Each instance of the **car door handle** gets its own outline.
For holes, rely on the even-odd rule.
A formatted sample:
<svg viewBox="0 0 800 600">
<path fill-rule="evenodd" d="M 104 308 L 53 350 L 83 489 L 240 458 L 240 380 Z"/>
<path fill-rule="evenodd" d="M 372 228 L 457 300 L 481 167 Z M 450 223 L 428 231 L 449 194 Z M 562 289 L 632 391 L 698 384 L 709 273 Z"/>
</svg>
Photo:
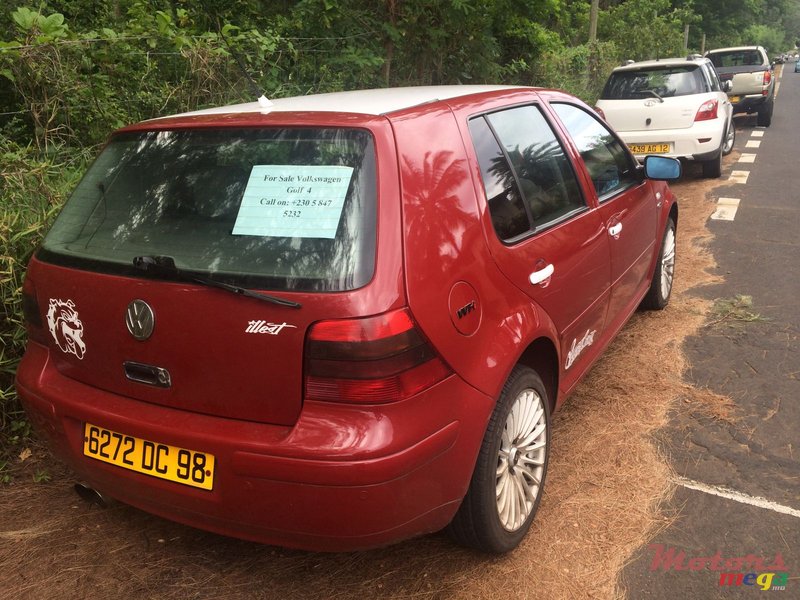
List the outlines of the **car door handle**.
<svg viewBox="0 0 800 600">
<path fill-rule="evenodd" d="M 608 228 L 608 231 L 611 236 L 616 237 L 621 233 L 622 229 L 622 223 L 616 223 L 616 224 Z"/>
<path fill-rule="evenodd" d="M 529 278 L 530 284 L 537 285 L 542 283 L 551 277 L 554 272 L 554 268 L 553 264 L 549 264 L 541 269 L 530 274 Z"/>
</svg>

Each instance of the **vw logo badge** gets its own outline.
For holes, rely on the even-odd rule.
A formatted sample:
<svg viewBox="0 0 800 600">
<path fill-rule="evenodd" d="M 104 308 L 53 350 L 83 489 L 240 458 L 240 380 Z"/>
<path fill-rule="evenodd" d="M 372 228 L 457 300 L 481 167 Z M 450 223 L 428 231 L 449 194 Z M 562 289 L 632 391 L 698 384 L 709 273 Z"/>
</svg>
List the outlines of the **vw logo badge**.
<svg viewBox="0 0 800 600">
<path fill-rule="evenodd" d="M 153 332 L 155 321 L 154 314 L 150 306 L 144 300 L 136 299 L 131 302 L 127 308 L 125 321 L 128 330 L 133 337 L 137 340 L 143 341 L 149 338 Z"/>
</svg>

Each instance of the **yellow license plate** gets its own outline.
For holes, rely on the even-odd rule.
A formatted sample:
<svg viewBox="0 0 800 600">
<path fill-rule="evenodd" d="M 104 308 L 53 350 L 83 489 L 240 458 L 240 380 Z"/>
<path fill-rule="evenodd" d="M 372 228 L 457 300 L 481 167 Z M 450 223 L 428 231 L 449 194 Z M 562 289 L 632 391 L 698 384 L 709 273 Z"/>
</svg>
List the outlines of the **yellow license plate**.
<svg viewBox="0 0 800 600">
<path fill-rule="evenodd" d="M 734 104 L 739 102 L 741 98 L 740 96 L 730 96 L 729 98 L 730 102 Z"/>
<path fill-rule="evenodd" d="M 634 154 L 651 154 L 666 153 L 670 151 L 670 143 L 654 143 L 652 144 L 629 144 L 628 147 Z"/>
<path fill-rule="evenodd" d="M 85 422 L 83 452 L 86 456 L 130 470 L 186 485 L 211 491 L 213 486 L 215 459 L 213 455 L 158 443 L 111 431 Z"/>
</svg>

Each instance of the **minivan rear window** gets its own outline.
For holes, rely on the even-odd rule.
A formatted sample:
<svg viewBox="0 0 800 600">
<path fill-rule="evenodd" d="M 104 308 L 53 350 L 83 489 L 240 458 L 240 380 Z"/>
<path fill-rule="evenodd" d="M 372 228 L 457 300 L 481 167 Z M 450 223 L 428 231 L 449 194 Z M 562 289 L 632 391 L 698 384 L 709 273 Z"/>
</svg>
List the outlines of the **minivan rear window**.
<svg viewBox="0 0 800 600">
<path fill-rule="evenodd" d="M 234 284 L 265 289 L 340 291 L 361 287 L 370 280 L 374 272 L 376 233 L 376 172 L 374 143 L 370 133 L 358 128 L 296 128 L 198 129 L 122 133 L 114 136 L 78 185 L 44 241 L 39 257 L 48 262 L 111 273 L 140 275 L 132 266 L 133 257 L 145 255 L 170 256 L 179 269 Z"/>
<path fill-rule="evenodd" d="M 702 93 L 706 91 L 702 75 L 697 66 L 688 66 L 684 67 L 652 68 L 636 70 L 613 71 L 602 92 L 601 98 L 609 100 L 646 98 L 655 97 L 663 98 Z"/>
</svg>

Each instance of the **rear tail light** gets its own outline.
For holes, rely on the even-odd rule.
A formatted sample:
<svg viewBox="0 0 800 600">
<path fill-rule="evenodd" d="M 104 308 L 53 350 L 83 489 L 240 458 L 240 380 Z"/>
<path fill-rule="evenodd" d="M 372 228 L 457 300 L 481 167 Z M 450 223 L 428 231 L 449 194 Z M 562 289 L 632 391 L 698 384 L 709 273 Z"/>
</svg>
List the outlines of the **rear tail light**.
<svg viewBox="0 0 800 600">
<path fill-rule="evenodd" d="M 450 375 L 451 371 L 438 356 L 416 326 L 408 310 L 401 309 L 370 318 L 318 322 L 310 330 L 306 341 L 305 356 L 305 399 L 357 403 L 385 403 L 406 399 L 428 388 Z"/>
<path fill-rule="evenodd" d="M 694 120 L 695 122 L 716 119 L 718 115 L 718 100 L 709 100 L 701 105 L 697 112 Z"/>
<path fill-rule="evenodd" d="M 595 105 L 594 109 L 597 114 L 604 120 L 606 120 L 605 114 L 604 113 L 602 109 L 596 106 Z"/>
<path fill-rule="evenodd" d="M 39 306 L 35 288 L 31 280 L 26 277 L 22 290 L 22 305 L 23 317 L 26 325 L 29 338 L 43 344 L 47 342 L 41 315 L 41 311 Z"/>
<path fill-rule="evenodd" d="M 771 71 L 764 71 L 763 76 L 763 80 L 762 84 L 764 89 L 762 91 L 762 96 L 767 96 L 769 92 L 769 87 L 772 77 Z"/>
</svg>

